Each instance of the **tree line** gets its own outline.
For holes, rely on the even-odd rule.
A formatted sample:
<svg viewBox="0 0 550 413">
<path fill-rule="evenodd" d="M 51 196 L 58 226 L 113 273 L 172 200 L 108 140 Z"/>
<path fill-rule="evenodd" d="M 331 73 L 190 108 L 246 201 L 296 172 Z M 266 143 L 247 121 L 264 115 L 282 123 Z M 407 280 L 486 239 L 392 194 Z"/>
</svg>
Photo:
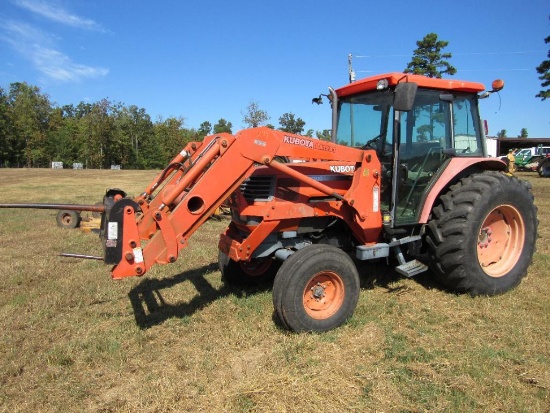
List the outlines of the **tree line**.
<svg viewBox="0 0 550 413">
<path fill-rule="evenodd" d="M 53 160 L 71 166 L 76 162 L 87 168 L 108 168 L 112 165 L 118 165 L 126 169 L 155 169 L 164 167 L 189 141 L 199 141 L 211 133 L 232 132 L 233 124 L 222 117 L 214 125 L 205 120 L 197 129 L 185 127 L 184 117 L 159 118 L 153 122 L 145 109 L 132 105 L 128 106 L 104 99 L 94 103 L 81 102 L 77 105 L 55 106 L 37 86 L 17 82 L 11 84 L 7 92 L 0 87 L 0 167 L 48 167 Z M 456 69 L 446 60 L 452 57 L 452 53 L 442 53 L 449 43 L 439 39 L 436 33 L 428 33 L 424 38 L 416 42 L 417 48 L 413 52 L 413 57 L 403 72 L 439 78 L 443 75 L 455 75 Z M 330 140 L 330 130 L 314 131 L 310 129 L 304 133 L 305 122 L 291 113 L 286 113 L 279 117 L 279 130 Z M 268 123 L 270 116 L 260 108 L 258 102 L 251 101 L 243 113 L 243 123 L 248 127 L 266 126 L 275 129 L 275 125 Z M 550 60 L 545 60 L 536 68 L 543 88 L 550 86 Z M 544 100 L 550 97 L 550 89 L 543 89 L 535 96 Z M 527 138 L 527 129 L 523 128 L 519 136 Z M 506 136 L 506 130 L 501 130 L 499 136 Z M 544 39 L 546 44 L 550 43 L 550 36 Z"/>
<path fill-rule="evenodd" d="M 56 106 L 38 87 L 22 82 L 10 83 L 8 92 L 0 87 L 0 167 L 50 167 L 52 161 L 62 162 L 67 168 L 79 163 L 85 168 L 109 168 L 113 165 L 119 165 L 125 169 L 162 169 L 189 141 L 200 141 L 211 133 L 233 133 L 233 124 L 222 117 L 213 125 L 206 120 L 197 128 L 188 128 L 183 117 L 158 118 L 154 122 L 145 109 L 103 99 L 94 103 L 81 102 L 77 105 Z M 266 112 L 261 110 L 257 102 L 252 101 L 242 119 L 247 126 L 259 126 L 266 123 L 269 118 Z M 285 113 L 279 119 L 279 130 L 302 134 L 306 123 L 291 113 Z M 330 131 L 316 132 L 318 138 L 330 137 Z M 313 130 L 307 130 L 306 135 L 313 136 Z M 266 124 L 272 128 L 276 126 Z"/>
</svg>

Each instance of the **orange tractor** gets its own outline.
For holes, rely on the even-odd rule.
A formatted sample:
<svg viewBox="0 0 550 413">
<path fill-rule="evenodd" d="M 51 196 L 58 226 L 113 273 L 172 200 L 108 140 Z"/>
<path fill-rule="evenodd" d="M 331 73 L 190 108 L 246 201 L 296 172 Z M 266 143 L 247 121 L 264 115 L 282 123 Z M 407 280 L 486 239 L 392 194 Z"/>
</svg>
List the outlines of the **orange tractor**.
<svg viewBox="0 0 550 413">
<path fill-rule="evenodd" d="M 332 143 L 263 127 L 244 130 L 235 135 L 217 134 L 187 145 L 138 197 L 130 198 L 120 189 L 108 190 L 101 205 L 34 205 L 26 206 L 101 212 L 102 218 L 100 235 L 104 250 L 104 257 L 82 257 L 101 259 L 112 266 L 113 279 L 144 275 L 153 265 L 175 262 L 193 234 L 223 202 L 231 209 L 231 221 L 219 241 L 219 267 L 226 283 L 247 283 L 273 278 L 273 302 L 276 313 L 283 324 L 293 331 L 323 331 L 342 325 L 353 313 L 359 299 L 360 283 L 356 261 L 385 259 L 402 275 L 410 277 L 429 269 L 448 288 L 473 295 L 501 294 L 517 285 L 526 273 L 534 251 L 538 221 L 529 184 L 504 173 L 505 163 L 487 156 L 485 137 L 478 111 L 479 100 L 504 87 L 498 80 L 488 92 L 481 83 L 438 79 L 400 73 L 390 73 L 360 80 L 325 94 L 332 107 Z"/>
</svg>

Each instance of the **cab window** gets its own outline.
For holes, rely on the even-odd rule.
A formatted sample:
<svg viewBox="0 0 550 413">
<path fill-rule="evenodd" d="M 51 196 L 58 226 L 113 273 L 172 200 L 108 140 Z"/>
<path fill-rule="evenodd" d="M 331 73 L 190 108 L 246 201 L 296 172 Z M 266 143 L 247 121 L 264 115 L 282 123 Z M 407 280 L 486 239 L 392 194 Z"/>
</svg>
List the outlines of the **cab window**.
<svg viewBox="0 0 550 413">
<path fill-rule="evenodd" d="M 482 156 L 482 151 L 480 124 L 477 114 L 477 100 L 472 95 L 456 95 L 452 101 L 454 140 L 453 146 L 456 150 L 457 156 Z"/>
</svg>

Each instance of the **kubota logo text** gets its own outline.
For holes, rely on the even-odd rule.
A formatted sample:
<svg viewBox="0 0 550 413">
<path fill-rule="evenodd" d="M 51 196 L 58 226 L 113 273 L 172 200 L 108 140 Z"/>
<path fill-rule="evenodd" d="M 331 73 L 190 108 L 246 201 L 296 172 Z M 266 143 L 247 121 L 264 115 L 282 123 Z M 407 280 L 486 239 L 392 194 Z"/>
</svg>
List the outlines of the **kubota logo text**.
<svg viewBox="0 0 550 413">
<path fill-rule="evenodd" d="M 317 140 L 313 140 L 291 136 L 285 135 L 283 139 L 283 143 L 289 144 L 306 147 L 307 148 L 314 149 L 331 152 L 335 152 L 335 148 L 321 141 Z"/>
<path fill-rule="evenodd" d="M 330 166 L 330 171 L 332 172 L 343 173 L 347 173 L 354 172 L 355 170 L 355 166 L 347 165 L 338 165 L 334 166 Z"/>
</svg>

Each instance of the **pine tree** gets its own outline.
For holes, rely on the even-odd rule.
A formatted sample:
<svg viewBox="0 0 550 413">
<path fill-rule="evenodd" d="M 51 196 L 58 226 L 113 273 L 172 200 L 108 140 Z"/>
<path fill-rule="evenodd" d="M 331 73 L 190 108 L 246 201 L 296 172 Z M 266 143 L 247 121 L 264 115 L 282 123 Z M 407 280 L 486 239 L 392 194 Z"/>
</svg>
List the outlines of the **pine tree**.
<svg viewBox="0 0 550 413">
<path fill-rule="evenodd" d="M 547 88 L 547 89 L 540 91 L 536 96 L 543 101 L 548 98 L 550 98 L 550 49 L 547 54 L 548 59 L 543 61 L 536 69 L 538 74 L 540 74 L 539 78 L 542 82 L 541 81 L 541 86 Z M 544 39 L 546 44 L 550 43 L 550 35 Z"/>
<path fill-rule="evenodd" d="M 451 59 L 452 53 L 441 53 L 444 48 L 448 45 L 449 41 L 438 40 L 437 34 L 433 33 L 429 33 L 421 40 L 416 42 L 418 48 L 413 51 L 413 58 L 404 71 L 406 73 L 418 74 L 434 78 L 441 78 L 443 74 L 454 75 L 456 70 L 446 59 Z"/>
</svg>

